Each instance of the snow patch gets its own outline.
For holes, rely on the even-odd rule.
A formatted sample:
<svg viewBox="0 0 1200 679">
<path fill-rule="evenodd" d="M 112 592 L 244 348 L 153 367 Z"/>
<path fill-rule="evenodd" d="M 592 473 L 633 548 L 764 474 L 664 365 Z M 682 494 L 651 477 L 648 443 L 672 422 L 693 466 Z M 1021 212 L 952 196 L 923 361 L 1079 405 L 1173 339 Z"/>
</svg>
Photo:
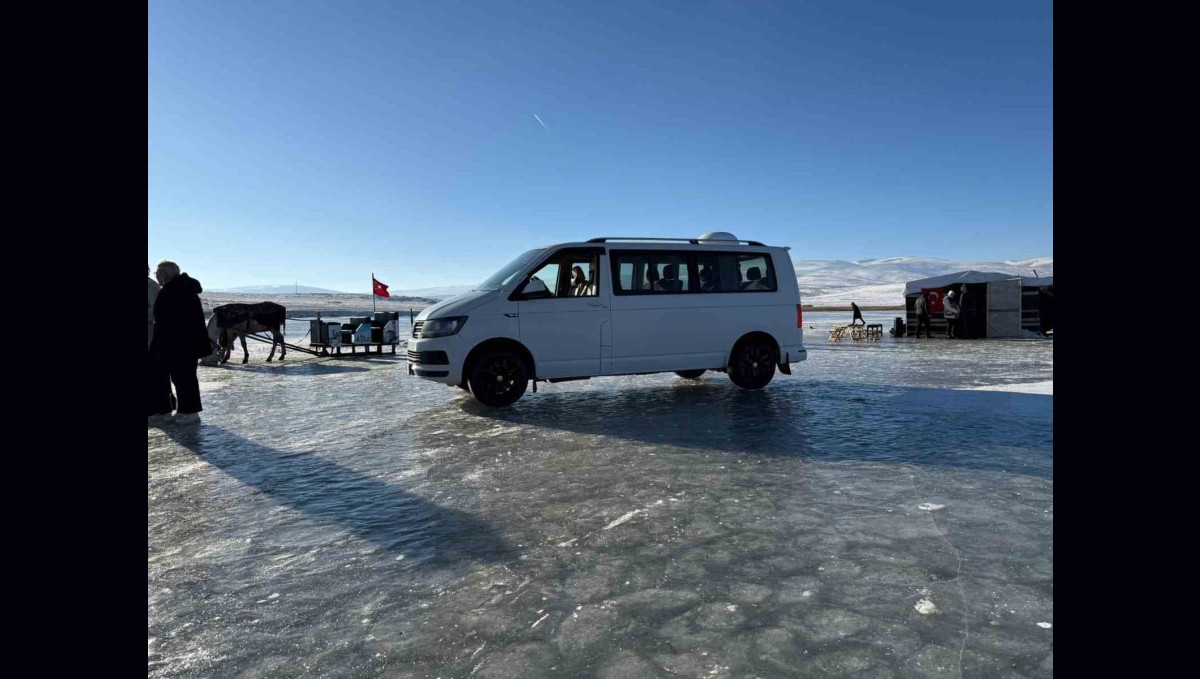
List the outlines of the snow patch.
<svg viewBox="0 0 1200 679">
<path fill-rule="evenodd" d="M 989 391 L 1034 394 L 1053 395 L 1053 380 L 1045 381 L 1022 383 L 980 386 L 974 387 L 965 387 L 961 390 Z"/>
<path fill-rule="evenodd" d="M 604 526 L 602 530 L 608 530 L 626 522 L 642 511 L 643 510 L 634 510 L 623 515 L 617 519 Z"/>
</svg>

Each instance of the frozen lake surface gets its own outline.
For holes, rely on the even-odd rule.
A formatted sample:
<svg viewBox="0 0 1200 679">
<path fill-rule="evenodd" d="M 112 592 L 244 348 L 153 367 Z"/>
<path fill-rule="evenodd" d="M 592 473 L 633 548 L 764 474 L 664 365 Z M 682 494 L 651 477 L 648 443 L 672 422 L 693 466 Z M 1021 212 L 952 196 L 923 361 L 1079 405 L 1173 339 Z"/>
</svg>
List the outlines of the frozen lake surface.
<svg viewBox="0 0 1200 679">
<path fill-rule="evenodd" d="M 1053 673 L 1053 341 L 894 340 L 885 334 L 897 312 L 866 312 L 868 321 L 886 324 L 881 343 L 827 345 L 827 330 L 850 313 L 805 313 L 809 359 L 759 392 L 740 391 L 718 372 L 692 382 L 669 375 L 606 378 L 544 386 L 506 410 L 485 409 L 461 390 L 409 377 L 401 354 L 330 361 L 292 352 L 284 363 L 264 363 L 268 345 L 251 342 L 251 364 L 201 369 L 202 426 L 148 428 L 148 671 L 151 676 L 623 677 L 672 676 L 1047 677 Z M 307 347 L 307 322 L 287 325 L 288 340 Z"/>
</svg>

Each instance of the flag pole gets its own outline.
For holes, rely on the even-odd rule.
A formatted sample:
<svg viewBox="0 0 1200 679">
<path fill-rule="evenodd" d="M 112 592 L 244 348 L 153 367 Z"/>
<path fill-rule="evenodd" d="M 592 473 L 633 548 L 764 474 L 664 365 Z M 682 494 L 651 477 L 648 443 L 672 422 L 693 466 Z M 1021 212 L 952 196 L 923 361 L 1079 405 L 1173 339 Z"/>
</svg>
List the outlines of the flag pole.
<svg viewBox="0 0 1200 679">
<path fill-rule="evenodd" d="M 372 272 L 371 277 L 372 275 L 372 285 L 371 283 L 372 291 L 373 313 L 375 312 L 376 304 L 375 300 L 376 296 L 374 292 L 374 284 L 375 280 Z"/>
</svg>

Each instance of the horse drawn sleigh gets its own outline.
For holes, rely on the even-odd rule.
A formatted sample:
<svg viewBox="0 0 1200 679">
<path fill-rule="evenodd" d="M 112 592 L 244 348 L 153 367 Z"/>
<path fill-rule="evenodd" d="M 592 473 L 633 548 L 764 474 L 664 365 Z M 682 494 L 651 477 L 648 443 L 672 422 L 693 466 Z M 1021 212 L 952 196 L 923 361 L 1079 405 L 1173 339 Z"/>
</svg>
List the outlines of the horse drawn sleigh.
<svg viewBox="0 0 1200 679">
<path fill-rule="evenodd" d="M 273 361 L 277 344 L 280 350 L 279 360 L 284 360 L 288 348 L 317 356 L 342 356 L 342 347 L 350 347 L 352 355 L 361 347 L 367 355 L 374 346 L 377 353 L 383 353 L 383 346 L 390 346 L 393 355 L 400 341 L 399 312 L 375 312 L 373 316 L 351 317 L 348 323 L 328 322 L 318 318 L 310 322 L 311 343 L 309 348 L 290 345 L 284 341 L 283 329 L 287 320 L 285 307 L 272 301 L 252 304 L 233 303 L 214 307 L 207 326 L 213 354 L 201 362 L 208 365 L 228 363 L 235 339 L 240 341 L 243 351 L 243 364 L 249 361 L 246 337 L 272 345 L 267 361 Z M 269 333 L 269 338 L 258 333 Z"/>
</svg>

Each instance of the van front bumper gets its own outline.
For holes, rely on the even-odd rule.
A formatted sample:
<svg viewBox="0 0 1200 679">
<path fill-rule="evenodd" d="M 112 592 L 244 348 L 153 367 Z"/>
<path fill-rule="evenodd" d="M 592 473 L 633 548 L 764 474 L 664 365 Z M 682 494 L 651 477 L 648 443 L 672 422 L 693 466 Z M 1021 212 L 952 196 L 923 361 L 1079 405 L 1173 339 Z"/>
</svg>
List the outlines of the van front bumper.
<svg viewBox="0 0 1200 679">
<path fill-rule="evenodd" d="M 410 339 L 407 347 L 408 369 L 409 374 L 429 380 L 452 385 L 456 385 L 462 383 L 462 364 L 469 350 L 458 336 L 452 336 L 414 340 Z"/>
</svg>

